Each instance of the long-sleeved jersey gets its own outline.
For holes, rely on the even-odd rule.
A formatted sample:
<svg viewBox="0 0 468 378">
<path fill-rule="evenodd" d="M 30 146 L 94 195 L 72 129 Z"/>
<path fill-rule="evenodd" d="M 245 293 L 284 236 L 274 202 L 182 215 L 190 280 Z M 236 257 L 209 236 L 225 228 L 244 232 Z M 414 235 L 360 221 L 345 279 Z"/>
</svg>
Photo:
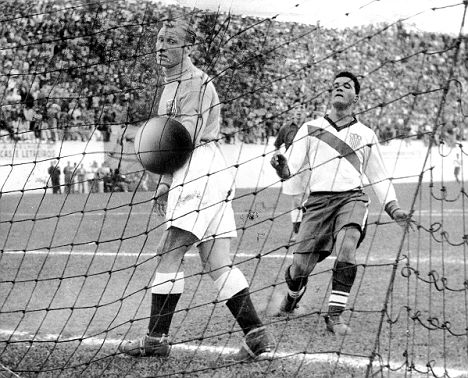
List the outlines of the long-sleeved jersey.
<svg viewBox="0 0 468 378">
<path fill-rule="evenodd" d="M 220 105 L 218 96 L 215 88 L 210 78 L 202 71 L 194 66 L 189 58 L 187 58 L 182 69 L 172 70 L 167 70 L 166 73 L 164 89 L 161 96 L 158 109 L 158 115 L 172 117 L 184 125 L 192 137 L 195 145 L 198 145 L 202 141 L 210 141 L 218 138 L 220 130 Z"/>
<path fill-rule="evenodd" d="M 339 128 L 326 116 L 304 123 L 296 135 L 292 146 L 286 155 L 291 176 L 295 175 L 305 169 L 310 169 L 309 192 L 341 192 L 363 188 L 366 178 L 373 188 L 380 202 L 385 205 L 396 198 L 396 193 L 387 173 L 382 157 L 377 137 L 372 130 L 357 120 L 344 128 Z"/>
</svg>

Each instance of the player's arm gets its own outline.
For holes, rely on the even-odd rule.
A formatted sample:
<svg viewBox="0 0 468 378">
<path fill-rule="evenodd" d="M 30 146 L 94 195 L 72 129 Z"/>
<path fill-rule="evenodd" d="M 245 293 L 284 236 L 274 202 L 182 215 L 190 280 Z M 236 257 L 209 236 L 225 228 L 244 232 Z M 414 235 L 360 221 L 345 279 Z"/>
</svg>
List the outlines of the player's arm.
<svg viewBox="0 0 468 378">
<path fill-rule="evenodd" d="M 206 125 L 213 93 L 209 91 L 210 87 L 206 88 L 203 85 L 202 88 L 198 90 L 187 91 L 181 96 L 180 101 L 181 101 L 179 119 L 182 124 L 189 132 L 193 141 L 197 142 L 196 138 L 200 138 L 200 131 L 203 126 Z M 162 216 L 165 214 L 167 207 L 168 193 L 172 183 L 172 174 L 166 174 L 161 176 L 159 184 L 155 195 L 156 201 L 156 206 L 158 214 Z"/>
<path fill-rule="evenodd" d="M 406 211 L 402 210 L 398 202 L 395 190 L 393 184 L 390 180 L 382 157 L 379 143 L 375 135 L 371 142 L 369 145 L 369 150 L 367 162 L 365 169 L 365 173 L 374 190 L 375 193 L 381 204 L 384 204 L 384 208 L 387 214 L 397 223 L 404 228 L 409 223 L 412 228 L 411 217 Z"/>
<path fill-rule="evenodd" d="M 165 174 L 160 177 L 155 196 L 156 206 L 157 213 L 161 216 L 164 216 L 166 212 L 167 206 L 168 197 L 168 193 L 172 183 L 172 174 Z"/>
<path fill-rule="evenodd" d="M 291 146 L 287 151 L 286 156 L 276 153 L 272 158 L 270 162 L 273 167 L 280 178 L 285 179 L 297 174 L 305 165 L 308 154 L 309 144 L 307 136 L 308 136 L 308 129 L 307 125 L 303 125 L 297 133 Z"/>
<path fill-rule="evenodd" d="M 165 174 L 160 177 L 160 181 L 158 187 L 161 186 L 165 186 L 169 189 L 171 187 L 173 178 L 172 175 L 173 174 Z"/>
<path fill-rule="evenodd" d="M 190 90 L 182 94 L 181 98 L 180 115 L 180 121 L 189 132 L 194 142 L 198 143 L 202 136 L 204 127 L 207 125 L 209 116 L 212 111 L 212 106 L 220 106 L 219 102 L 213 105 L 213 100 L 216 95 L 213 84 L 210 83 L 206 84 L 206 83 L 195 89 Z"/>
<path fill-rule="evenodd" d="M 392 201 L 386 203 L 385 208 L 385 210 L 390 217 L 399 225 L 404 228 L 405 227 L 408 222 L 413 230 L 413 226 L 412 223 L 414 223 L 414 219 L 413 221 L 410 214 L 409 214 L 405 211 L 401 209 L 397 201 L 396 200 L 392 200 Z"/>
</svg>

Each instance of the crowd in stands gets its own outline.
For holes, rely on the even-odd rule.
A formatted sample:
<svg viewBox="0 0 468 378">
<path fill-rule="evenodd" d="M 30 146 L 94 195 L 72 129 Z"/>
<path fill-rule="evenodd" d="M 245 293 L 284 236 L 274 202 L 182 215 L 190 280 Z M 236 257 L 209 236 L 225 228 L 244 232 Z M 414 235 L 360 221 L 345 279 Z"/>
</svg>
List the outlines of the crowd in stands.
<svg viewBox="0 0 468 378">
<path fill-rule="evenodd" d="M 227 143 L 266 143 L 289 118 L 290 111 L 298 104 L 304 108 L 304 119 L 316 116 L 326 111 L 328 90 L 333 74 L 343 70 L 349 70 L 361 76 L 362 88 L 359 118 L 374 128 L 382 140 L 411 135 L 422 139 L 437 126 L 439 139 L 465 140 L 467 86 L 468 76 L 466 41 L 449 35 L 410 30 L 400 23 L 392 25 L 372 25 L 341 30 L 294 23 L 204 12 L 184 9 L 191 13 L 200 33 L 199 44 L 193 55 L 196 64 L 206 70 L 214 78 L 223 106 L 223 140 Z M 109 2 L 79 1 L 28 1 L 4 2 L 0 26 L 0 141 L 39 139 L 52 142 L 64 140 L 97 140 L 108 141 L 120 134 L 127 124 L 136 124 L 151 115 L 159 92 L 161 75 L 154 61 L 154 39 L 161 20 L 174 9 L 156 2 L 123 0 Z M 443 90 L 451 79 L 448 92 Z"/>
</svg>

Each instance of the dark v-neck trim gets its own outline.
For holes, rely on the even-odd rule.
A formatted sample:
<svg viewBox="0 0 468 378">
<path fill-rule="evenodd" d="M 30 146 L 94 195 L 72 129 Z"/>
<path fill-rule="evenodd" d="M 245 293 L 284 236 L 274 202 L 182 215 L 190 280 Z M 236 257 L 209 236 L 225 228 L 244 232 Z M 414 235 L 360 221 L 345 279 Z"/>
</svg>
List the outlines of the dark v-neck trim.
<svg viewBox="0 0 468 378">
<path fill-rule="evenodd" d="M 347 124 L 343 126 L 339 126 L 326 115 L 323 117 L 329 122 L 331 126 L 335 128 L 338 132 L 344 129 L 353 125 L 358 122 L 354 115 L 353 118 L 354 119 Z"/>
</svg>

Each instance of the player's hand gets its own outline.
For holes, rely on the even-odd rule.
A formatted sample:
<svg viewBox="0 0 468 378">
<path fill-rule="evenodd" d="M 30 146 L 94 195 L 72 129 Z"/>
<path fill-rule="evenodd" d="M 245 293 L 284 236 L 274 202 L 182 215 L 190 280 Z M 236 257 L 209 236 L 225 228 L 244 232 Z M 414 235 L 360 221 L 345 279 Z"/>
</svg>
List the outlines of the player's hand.
<svg viewBox="0 0 468 378">
<path fill-rule="evenodd" d="M 283 167 L 287 165 L 287 160 L 285 156 L 280 153 L 275 153 L 272 157 L 270 161 L 270 163 L 275 170 L 282 170 Z"/>
<path fill-rule="evenodd" d="M 415 231 L 415 222 L 412 218 L 408 213 L 401 209 L 398 209 L 393 212 L 393 218 L 397 224 L 403 228 L 405 228 L 408 223 L 412 231 Z"/>
<path fill-rule="evenodd" d="M 276 171 L 279 177 L 283 179 L 288 179 L 290 176 L 290 171 L 288 165 L 287 160 L 285 156 L 279 153 L 275 153 L 277 154 L 274 154 L 270 161 L 270 163 L 272 166 Z"/>
<path fill-rule="evenodd" d="M 156 210 L 157 214 L 161 216 L 165 216 L 167 208 L 168 194 L 169 190 L 169 186 L 165 184 L 160 184 L 157 189 L 155 198 L 156 202 Z"/>
</svg>

